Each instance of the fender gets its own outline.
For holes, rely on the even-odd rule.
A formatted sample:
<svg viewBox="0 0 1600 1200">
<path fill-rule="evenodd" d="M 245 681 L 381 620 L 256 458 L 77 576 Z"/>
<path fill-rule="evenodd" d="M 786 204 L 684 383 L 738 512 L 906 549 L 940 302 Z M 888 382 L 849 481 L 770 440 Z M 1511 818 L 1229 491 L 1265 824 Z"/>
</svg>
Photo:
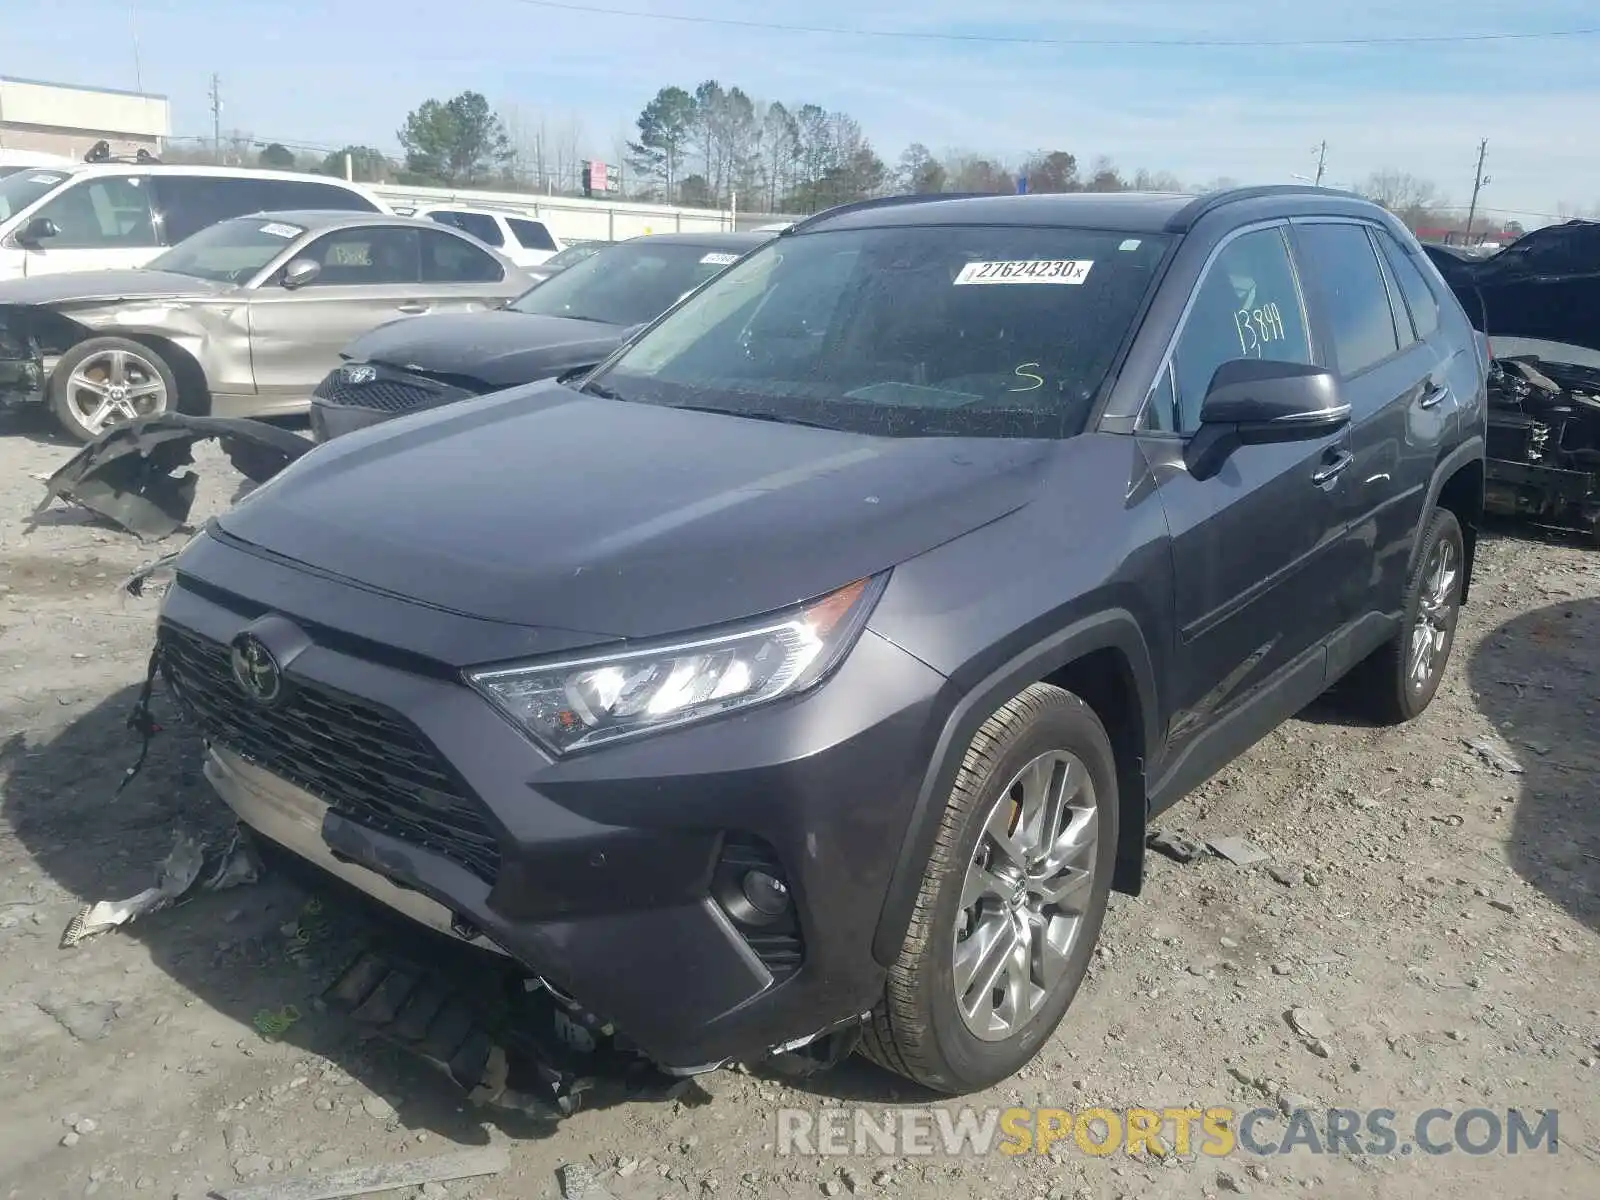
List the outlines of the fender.
<svg viewBox="0 0 1600 1200">
<path fill-rule="evenodd" d="M 1443 458 L 1437 465 L 1430 481 L 1423 513 L 1429 514 L 1437 505 L 1446 482 L 1462 468 L 1474 462 L 1486 464 L 1486 440 L 1482 434 L 1474 433 Z M 1465 571 L 1462 583 L 1462 603 L 1468 598 L 1475 555 L 1475 538 L 1473 529 L 1463 527 L 1465 543 Z M 1415 571 L 1422 548 L 1422 539 L 1427 523 L 1425 518 L 1419 525 L 1409 558 L 1407 578 Z M 1483 497 L 1481 489 L 1477 497 L 1477 510 L 1481 514 L 1483 510 Z"/>
<path fill-rule="evenodd" d="M 1014 656 L 959 695 L 941 729 L 915 798 L 908 827 L 892 873 L 873 939 L 873 957 L 887 968 L 898 958 L 943 813 L 943 802 L 954 782 L 967 747 L 984 721 L 1001 705 L 1029 685 L 1094 651 L 1116 649 L 1129 663 L 1143 719 L 1145 762 L 1152 761 L 1160 734 L 1153 665 L 1144 634 L 1131 612 L 1115 607 L 1083 618 Z M 1118 870 L 1124 870 L 1124 850 L 1129 843 L 1142 860 L 1143 828 L 1123 830 L 1123 844 L 1118 849 Z"/>
</svg>

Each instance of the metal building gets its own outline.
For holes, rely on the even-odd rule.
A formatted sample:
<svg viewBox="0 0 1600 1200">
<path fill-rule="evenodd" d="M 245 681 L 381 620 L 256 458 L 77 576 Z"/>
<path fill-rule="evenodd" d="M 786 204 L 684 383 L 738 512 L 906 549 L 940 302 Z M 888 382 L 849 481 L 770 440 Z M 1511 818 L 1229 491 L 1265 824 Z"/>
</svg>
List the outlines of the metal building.
<svg viewBox="0 0 1600 1200">
<path fill-rule="evenodd" d="M 0 150 L 44 152 L 79 160 L 99 141 L 107 141 L 114 156 L 133 156 L 140 148 L 158 155 L 171 130 L 170 105 L 164 96 L 108 89 L 88 88 L 0 76 Z"/>
</svg>

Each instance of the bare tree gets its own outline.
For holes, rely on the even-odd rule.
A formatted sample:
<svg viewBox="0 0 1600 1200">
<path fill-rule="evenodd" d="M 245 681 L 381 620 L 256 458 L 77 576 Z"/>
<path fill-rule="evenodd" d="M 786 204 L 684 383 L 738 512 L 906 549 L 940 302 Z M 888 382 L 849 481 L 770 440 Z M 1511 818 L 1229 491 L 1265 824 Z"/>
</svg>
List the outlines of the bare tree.
<svg viewBox="0 0 1600 1200">
<path fill-rule="evenodd" d="M 1446 206 L 1446 201 L 1433 182 L 1394 168 L 1387 168 L 1373 173 L 1359 190 L 1370 199 L 1390 210 L 1410 226 L 1425 220 L 1439 209 Z"/>
</svg>

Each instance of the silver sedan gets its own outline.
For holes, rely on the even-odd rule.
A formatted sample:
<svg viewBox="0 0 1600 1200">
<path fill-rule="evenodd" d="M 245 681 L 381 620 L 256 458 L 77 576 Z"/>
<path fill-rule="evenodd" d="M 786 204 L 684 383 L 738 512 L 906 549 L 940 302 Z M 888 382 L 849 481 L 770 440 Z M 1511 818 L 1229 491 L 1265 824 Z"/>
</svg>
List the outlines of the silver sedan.
<svg viewBox="0 0 1600 1200">
<path fill-rule="evenodd" d="M 423 219 L 354 212 L 278 212 L 223 221 L 193 235 L 139 270 L 65 273 L 0 283 L 0 406 L 46 403 L 64 429 L 79 440 L 92 440 L 113 424 L 170 410 L 251 417 L 304 412 L 317 383 L 339 362 L 339 352 L 351 339 L 385 323 L 427 313 L 471 312 L 496 307 L 528 289 L 532 280 L 510 261 L 463 232 Z"/>
</svg>

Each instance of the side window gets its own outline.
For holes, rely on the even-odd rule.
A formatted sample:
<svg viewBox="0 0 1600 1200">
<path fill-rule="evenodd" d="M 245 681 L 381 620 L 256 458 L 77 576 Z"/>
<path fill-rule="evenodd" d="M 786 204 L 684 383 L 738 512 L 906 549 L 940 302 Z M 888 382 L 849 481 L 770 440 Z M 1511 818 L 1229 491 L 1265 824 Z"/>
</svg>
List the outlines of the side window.
<svg viewBox="0 0 1600 1200">
<path fill-rule="evenodd" d="M 1441 311 L 1438 299 L 1417 264 L 1395 238 L 1386 231 L 1378 231 L 1376 236 L 1406 303 L 1418 338 L 1426 340 L 1439 328 Z"/>
<path fill-rule="evenodd" d="M 521 246 L 526 249 L 541 251 L 555 251 L 558 247 L 545 225 L 541 222 L 508 216 L 507 222 Z"/>
<path fill-rule="evenodd" d="M 1347 378 L 1358 374 L 1392 354 L 1399 348 L 1394 317 L 1381 270 L 1364 226 L 1352 224 L 1311 224 L 1297 227 L 1296 235 L 1302 250 L 1308 286 L 1321 305 L 1333 335 L 1335 353 L 1341 374 Z"/>
<path fill-rule="evenodd" d="M 1398 346 L 1402 350 L 1416 343 L 1417 339 L 1415 332 L 1393 271 L 1375 242 L 1376 230 L 1369 228 L 1365 231 L 1379 262 L 1380 270 L 1391 312 L 1391 317 Z"/>
<path fill-rule="evenodd" d="M 94 178 L 70 185 L 40 209 L 35 215 L 53 221 L 61 232 L 46 243 L 48 249 L 73 249 L 155 248 L 158 244 L 153 221 L 148 177 L 139 176 L 108 176 Z"/>
<path fill-rule="evenodd" d="M 163 175 L 156 179 L 166 243 L 172 245 L 182 241 L 200 230 L 224 220 L 274 208 L 269 195 L 262 182 L 245 178 L 201 175 Z"/>
<path fill-rule="evenodd" d="M 429 214 L 435 222 L 460 229 L 490 246 L 499 247 L 503 246 L 503 237 L 498 222 L 492 217 L 485 214 L 449 211 L 442 211 Z"/>
<path fill-rule="evenodd" d="M 421 229 L 422 281 L 440 283 L 465 283 L 498 282 L 504 278 L 504 271 L 500 263 L 480 248 L 461 238 L 445 233 Z"/>
<path fill-rule="evenodd" d="M 1141 429 L 1152 432 L 1171 433 L 1178 431 L 1180 416 L 1172 366 L 1170 362 L 1164 366 L 1150 393 L 1139 423 Z"/>
<path fill-rule="evenodd" d="M 347 286 L 413 284 L 419 282 L 419 242 L 417 229 L 392 226 L 374 226 L 339 230 L 323 236 L 296 257 L 313 259 L 321 263 L 323 269 L 310 286 Z"/>
<path fill-rule="evenodd" d="M 343 187 L 301 180 L 267 178 L 255 183 L 261 201 L 259 211 L 319 210 L 324 211 L 377 211 L 374 205 L 360 194 Z"/>
<path fill-rule="evenodd" d="M 1304 308 L 1282 229 L 1272 228 L 1248 232 L 1228 243 L 1211 264 L 1196 293 L 1172 360 L 1176 392 L 1175 419 L 1177 431 L 1187 433 L 1197 428 L 1200 409 L 1215 372 L 1223 363 L 1243 358 L 1265 359 L 1310 364 L 1314 361 Z"/>
</svg>

